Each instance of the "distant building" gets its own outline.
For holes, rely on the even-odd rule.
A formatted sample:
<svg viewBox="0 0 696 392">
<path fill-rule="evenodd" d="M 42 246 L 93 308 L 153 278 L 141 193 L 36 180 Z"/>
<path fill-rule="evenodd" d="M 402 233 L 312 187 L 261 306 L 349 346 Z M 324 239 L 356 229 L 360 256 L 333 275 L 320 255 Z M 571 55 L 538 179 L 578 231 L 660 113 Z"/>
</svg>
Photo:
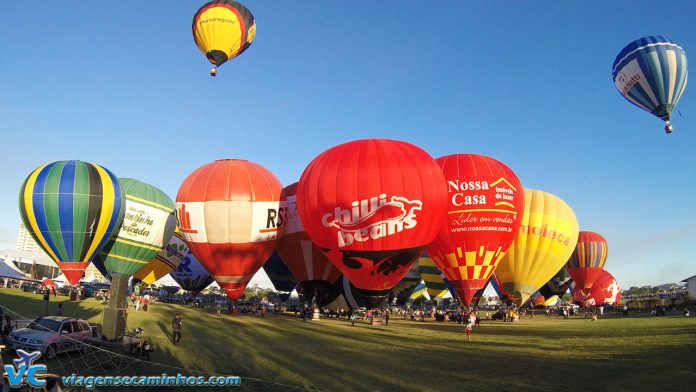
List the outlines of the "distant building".
<svg viewBox="0 0 696 392">
<path fill-rule="evenodd" d="M 42 249 L 39 246 L 25 227 L 24 224 L 20 223 L 19 227 L 17 245 L 16 250 L 20 251 L 32 253 L 44 253 Z"/>
<path fill-rule="evenodd" d="M 86 269 L 84 275 L 84 279 L 87 281 L 92 281 L 96 279 L 97 280 L 101 282 L 106 282 L 107 280 L 101 273 L 94 265 L 93 263 L 90 263 Z"/>
<path fill-rule="evenodd" d="M 682 282 L 686 282 L 688 291 L 691 298 L 696 299 L 696 275 L 690 277 L 683 280 L 682 281 Z"/>
</svg>

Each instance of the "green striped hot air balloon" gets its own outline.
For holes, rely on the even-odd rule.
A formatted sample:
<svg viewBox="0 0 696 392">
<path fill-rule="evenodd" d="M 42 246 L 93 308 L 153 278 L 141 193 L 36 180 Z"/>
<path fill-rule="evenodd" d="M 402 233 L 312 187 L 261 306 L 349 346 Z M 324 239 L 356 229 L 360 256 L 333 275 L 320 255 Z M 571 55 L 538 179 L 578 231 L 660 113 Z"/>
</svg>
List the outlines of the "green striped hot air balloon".
<svg viewBox="0 0 696 392">
<path fill-rule="evenodd" d="M 94 260 L 94 264 L 102 264 L 112 277 L 117 274 L 131 276 L 137 272 L 157 256 L 173 235 L 176 227 L 175 204 L 164 192 L 153 186 L 134 179 L 120 178 L 118 180 L 125 195 L 125 209 L 123 221 L 120 229 L 112 239 L 102 250 Z"/>
<path fill-rule="evenodd" d="M 411 268 L 404 277 L 393 289 L 396 299 L 398 304 L 402 305 L 406 303 L 414 289 L 421 281 L 421 277 L 419 271 L 419 267 L 418 263 L 414 263 Z"/>
<path fill-rule="evenodd" d="M 431 299 L 435 299 L 441 297 L 447 293 L 447 287 L 445 284 L 440 271 L 432 259 L 426 254 L 424 254 L 418 261 L 420 275 L 425 283 L 428 293 Z"/>
<path fill-rule="evenodd" d="M 19 206 L 20 214 L 26 228 L 40 247 L 55 261 L 71 284 L 77 284 L 89 262 L 107 243 L 111 236 L 120 226 L 123 215 L 123 196 L 121 188 L 115 176 L 108 170 L 99 165 L 75 160 L 51 162 L 41 166 L 32 172 L 21 186 L 19 197 Z"/>
</svg>

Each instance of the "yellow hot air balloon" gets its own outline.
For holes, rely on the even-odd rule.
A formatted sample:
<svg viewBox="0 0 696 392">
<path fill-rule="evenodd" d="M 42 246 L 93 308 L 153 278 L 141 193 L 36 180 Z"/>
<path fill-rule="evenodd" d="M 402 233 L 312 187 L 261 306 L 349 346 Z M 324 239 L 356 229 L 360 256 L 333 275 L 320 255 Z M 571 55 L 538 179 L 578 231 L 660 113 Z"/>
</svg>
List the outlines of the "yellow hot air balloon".
<svg viewBox="0 0 696 392">
<path fill-rule="evenodd" d="M 578 239 L 578 223 L 574 212 L 563 200 L 552 194 L 537 190 L 525 189 L 525 208 L 519 232 L 512 245 L 496 269 L 495 274 L 502 283 L 503 287 L 517 305 L 521 305 L 561 269 L 574 250 Z"/>
<path fill-rule="evenodd" d="M 189 252 L 189 248 L 185 243 L 177 227 L 176 231 L 168 243 L 157 256 L 132 276 L 148 285 L 155 282 L 176 269 Z"/>
<path fill-rule="evenodd" d="M 552 306 L 556 304 L 559 300 L 560 299 L 558 295 L 554 295 L 548 299 L 546 299 L 543 303 L 544 306 Z"/>
<path fill-rule="evenodd" d="M 192 26 L 194 40 L 199 49 L 207 58 L 209 62 L 215 65 L 211 70 L 211 76 L 215 76 L 217 67 L 245 51 L 251 44 L 255 36 L 256 26 L 254 18 L 250 11 L 243 5 L 233 0 L 215 0 L 207 3 L 198 10 L 194 16 Z"/>
</svg>

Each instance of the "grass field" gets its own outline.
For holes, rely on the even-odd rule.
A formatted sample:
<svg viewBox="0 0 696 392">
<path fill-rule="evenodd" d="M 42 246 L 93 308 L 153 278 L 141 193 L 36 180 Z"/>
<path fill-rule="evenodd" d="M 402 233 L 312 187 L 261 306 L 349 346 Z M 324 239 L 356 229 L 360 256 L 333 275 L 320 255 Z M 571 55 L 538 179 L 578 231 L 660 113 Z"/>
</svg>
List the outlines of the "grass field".
<svg viewBox="0 0 696 392">
<path fill-rule="evenodd" d="M 607 390 L 696 390 L 696 317 L 607 316 L 594 323 L 583 318 L 567 319 L 536 315 L 533 319 L 525 318 L 514 324 L 485 320 L 474 332 L 473 341 L 467 342 L 463 327 L 455 323 L 404 321 L 392 317 L 389 326 L 376 327 L 358 323 L 353 327 L 345 320 L 302 321 L 290 315 L 276 316 L 216 316 L 212 308 L 198 309 L 181 305 L 155 304 L 146 312 L 129 311 L 128 328 L 142 327 L 155 344 L 154 362 L 199 371 L 253 378 L 326 391 L 355 390 L 363 391 L 572 390 L 596 391 Z M 44 311 L 41 296 L 0 288 L 0 304 L 26 316 L 35 317 Z M 103 306 L 92 299 L 80 303 L 66 302 L 66 315 L 76 316 L 99 324 Z M 184 318 L 183 338 L 180 347 L 170 344 L 171 320 L 175 312 L 181 312 Z M 51 302 L 50 313 L 55 312 L 56 302 Z"/>
</svg>

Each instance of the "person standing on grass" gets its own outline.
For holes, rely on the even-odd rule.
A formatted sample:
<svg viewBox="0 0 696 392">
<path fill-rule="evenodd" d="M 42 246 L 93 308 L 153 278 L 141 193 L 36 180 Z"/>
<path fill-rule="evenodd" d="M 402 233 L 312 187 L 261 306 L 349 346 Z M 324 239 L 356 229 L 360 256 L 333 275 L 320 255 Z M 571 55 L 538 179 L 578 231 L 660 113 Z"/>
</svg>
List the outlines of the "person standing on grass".
<svg viewBox="0 0 696 392">
<path fill-rule="evenodd" d="M 476 317 L 470 315 L 468 321 L 466 325 L 466 332 L 468 341 L 471 341 L 471 336 L 472 334 L 475 321 L 471 320 Z"/>
<path fill-rule="evenodd" d="M 221 314 L 221 305 L 219 302 L 216 306 L 216 310 L 217 316 L 220 316 Z"/>
<path fill-rule="evenodd" d="M 172 336 L 172 340 L 175 345 L 178 345 L 181 339 L 181 328 L 182 330 L 183 319 L 180 313 L 176 313 L 176 314 L 172 321 L 172 328 L 173 332 Z"/>
<path fill-rule="evenodd" d="M 351 324 L 353 327 L 355 324 L 355 322 L 356 316 L 354 312 L 352 312 L 350 316 Z"/>
</svg>

